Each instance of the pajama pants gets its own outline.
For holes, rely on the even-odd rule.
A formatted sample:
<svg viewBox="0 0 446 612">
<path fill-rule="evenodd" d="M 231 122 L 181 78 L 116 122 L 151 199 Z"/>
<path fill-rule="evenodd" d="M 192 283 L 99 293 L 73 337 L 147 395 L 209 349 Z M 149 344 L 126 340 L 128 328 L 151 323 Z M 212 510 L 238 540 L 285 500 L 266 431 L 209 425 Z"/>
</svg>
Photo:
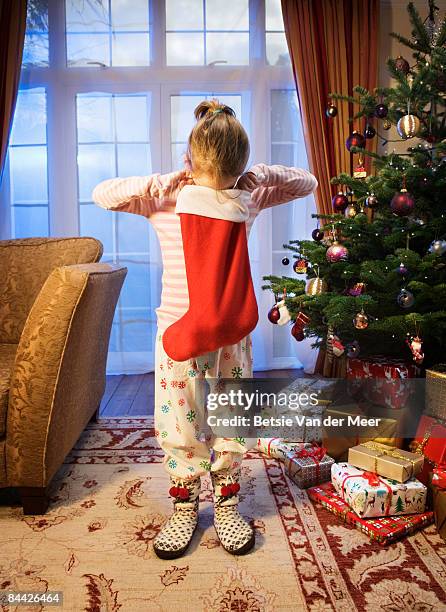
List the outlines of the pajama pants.
<svg viewBox="0 0 446 612">
<path fill-rule="evenodd" d="M 193 478 L 203 475 L 209 471 L 229 470 L 234 471 L 240 466 L 244 452 L 255 446 L 256 439 L 248 438 L 224 438 L 214 436 L 206 421 L 207 413 L 205 404 L 204 385 L 203 381 L 208 381 L 212 387 L 220 378 L 252 378 L 252 343 L 250 335 L 234 345 L 223 347 L 205 356 L 180 362 L 174 361 L 165 353 L 162 342 L 162 332 L 157 331 L 155 354 L 155 434 L 159 443 L 165 454 L 164 467 L 170 475 L 179 478 Z"/>
</svg>

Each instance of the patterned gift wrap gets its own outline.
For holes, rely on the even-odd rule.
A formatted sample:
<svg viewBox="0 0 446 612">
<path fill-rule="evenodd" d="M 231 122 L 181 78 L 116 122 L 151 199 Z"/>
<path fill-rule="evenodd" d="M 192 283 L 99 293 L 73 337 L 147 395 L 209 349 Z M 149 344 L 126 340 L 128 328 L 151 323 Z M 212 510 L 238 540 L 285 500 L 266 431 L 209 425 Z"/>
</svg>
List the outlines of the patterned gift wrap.
<svg viewBox="0 0 446 612">
<path fill-rule="evenodd" d="M 404 483 L 379 476 L 375 473 L 359 469 L 347 463 L 341 463 L 332 465 L 331 476 L 332 483 L 337 492 L 361 518 L 399 515 L 420 513 L 425 511 L 427 492 L 427 487 L 415 478 L 411 479 Z"/>
<path fill-rule="evenodd" d="M 420 420 L 417 430 L 416 436 L 410 446 L 412 452 L 422 453 L 425 459 L 423 469 L 417 478 L 426 485 L 429 481 L 429 476 L 435 466 L 446 463 L 446 426 L 436 419 L 429 416 L 423 415 Z"/>
<path fill-rule="evenodd" d="M 351 359 L 347 359 L 347 377 L 351 382 L 352 391 L 356 388 L 362 390 L 366 399 L 372 403 L 398 410 L 404 408 L 410 396 L 410 390 L 406 384 L 397 382 L 409 378 L 416 378 L 420 376 L 421 370 L 415 364 L 407 363 L 401 360 L 393 359 L 383 356 L 374 356 L 376 357 Z M 363 386 L 359 379 L 369 379 L 375 383 Z"/>
<path fill-rule="evenodd" d="M 307 493 L 310 499 L 321 504 L 322 506 L 348 524 L 352 525 L 367 535 L 372 541 L 376 541 L 384 547 L 433 523 L 434 519 L 434 512 L 427 512 L 406 516 L 400 516 L 363 519 L 359 517 L 337 493 L 331 482 L 329 482 L 309 489 L 308 488 Z"/>
<path fill-rule="evenodd" d="M 283 438 L 258 438 L 257 443 L 257 449 L 263 454 L 269 457 L 279 459 L 283 461 L 286 459 L 287 453 L 292 452 L 297 449 L 304 448 L 306 443 L 300 442 L 285 441 Z"/>
<path fill-rule="evenodd" d="M 326 454 L 326 449 L 322 447 L 306 443 L 303 448 L 294 450 L 287 453 L 285 460 L 285 467 L 287 475 L 302 489 L 324 482 L 330 479 L 331 473 L 331 468 L 334 463 L 334 459 Z"/>
</svg>

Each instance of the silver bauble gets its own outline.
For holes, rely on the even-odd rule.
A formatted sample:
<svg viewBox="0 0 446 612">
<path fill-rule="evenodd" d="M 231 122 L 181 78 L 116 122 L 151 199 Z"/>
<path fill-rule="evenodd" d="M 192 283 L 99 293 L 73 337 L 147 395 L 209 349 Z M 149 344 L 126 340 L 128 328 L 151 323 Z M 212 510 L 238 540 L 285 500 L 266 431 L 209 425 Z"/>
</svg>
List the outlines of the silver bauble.
<svg viewBox="0 0 446 612">
<path fill-rule="evenodd" d="M 409 291 L 405 289 L 402 289 L 398 295 L 397 298 L 397 302 L 400 307 L 406 309 L 411 307 L 414 303 L 415 299 L 413 294 Z"/>
<path fill-rule="evenodd" d="M 327 284 L 325 280 L 318 277 L 310 279 L 307 285 L 306 290 L 306 294 L 311 296 L 315 295 L 319 295 L 326 292 L 328 288 Z"/>
<path fill-rule="evenodd" d="M 420 120 L 414 115 L 409 114 L 400 118 L 397 124 L 397 130 L 400 137 L 404 139 L 408 139 L 416 136 L 420 128 Z"/>
<path fill-rule="evenodd" d="M 434 241 L 433 241 L 429 248 L 429 252 L 434 254 L 438 256 L 442 256 L 446 251 L 446 240 L 436 240 Z"/>
</svg>

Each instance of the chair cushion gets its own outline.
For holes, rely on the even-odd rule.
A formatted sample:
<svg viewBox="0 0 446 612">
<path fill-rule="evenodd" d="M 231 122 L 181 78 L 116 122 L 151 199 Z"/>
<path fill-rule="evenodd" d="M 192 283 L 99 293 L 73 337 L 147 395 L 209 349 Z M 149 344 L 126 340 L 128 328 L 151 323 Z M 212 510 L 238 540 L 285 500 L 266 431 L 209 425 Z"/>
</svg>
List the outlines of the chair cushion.
<svg viewBox="0 0 446 612">
<path fill-rule="evenodd" d="M 8 406 L 8 402 L 10 383 L 12 375 L 17 348 L 18 344 L 0 344 L 0 438 L 5 436 L 7 410 Z"/>
</svg>

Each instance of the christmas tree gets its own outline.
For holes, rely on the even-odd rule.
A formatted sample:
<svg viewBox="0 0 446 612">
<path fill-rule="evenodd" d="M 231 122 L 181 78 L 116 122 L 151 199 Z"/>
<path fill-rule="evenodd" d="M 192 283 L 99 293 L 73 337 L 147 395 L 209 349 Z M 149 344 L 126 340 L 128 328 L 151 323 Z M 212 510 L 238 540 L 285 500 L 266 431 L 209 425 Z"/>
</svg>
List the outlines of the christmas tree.
<svg viewBox="0 0 446 612">
<path fill-rule="evenodd" d="M 352 97 L 330 93 L 331 102 L 326 110 L 331 121 L 337 121 L 336 99 L 354 103 L 359 110 L 348 121 L 365 123 L 364 133 L 352 131 L 346 143 L 347 149 L 356 156 L 359 163 L 352 175 L 344 173 L 330 179 L 340 189 L 332 199 L 333 215 L 314 215 L 318 225 L 313 232 L 313 240 L 295 240 L 283 246 L 293 253 L 295 276 L 268 276 L 263 288 L 272 290 L 279 302 L 268 314 L 274 324 L 287 307 L 292 319 L 292 334 L 298 341 L 307 336 L 314 338 L 313 347 L 327 346 L 337 355 L 360 356 L 383 355 L 413 360 L 418 364 L 430 365 L 443 361 L 446 339 L 446 17 L 441 18 L 434 2 L 429 0 L 428 15 L 424 21 L 411 2 L 407 8 L 412 28 L 412 37 L 408 39 L 396 33 L 391 34 L 412 52 L 413 63 L 400 56 L 387 59 L 387 67 L 394 80 L 394 86 L 377 88 L 371 92 L 359 85 L 354 87 Z M 395 130 L 397 140 L 409 142 L 404 153 L 387 152 L 380 154 L 367 150 L 367 141 L 378 137 L 384 145 L 391 141 L 389 129 Z M 366 155 L 372 158 L 372 174 L 368 177 L 361 165 Z M 284 257 L 282 264 L 290 265 L 290 258 Z"/>
</svg>

